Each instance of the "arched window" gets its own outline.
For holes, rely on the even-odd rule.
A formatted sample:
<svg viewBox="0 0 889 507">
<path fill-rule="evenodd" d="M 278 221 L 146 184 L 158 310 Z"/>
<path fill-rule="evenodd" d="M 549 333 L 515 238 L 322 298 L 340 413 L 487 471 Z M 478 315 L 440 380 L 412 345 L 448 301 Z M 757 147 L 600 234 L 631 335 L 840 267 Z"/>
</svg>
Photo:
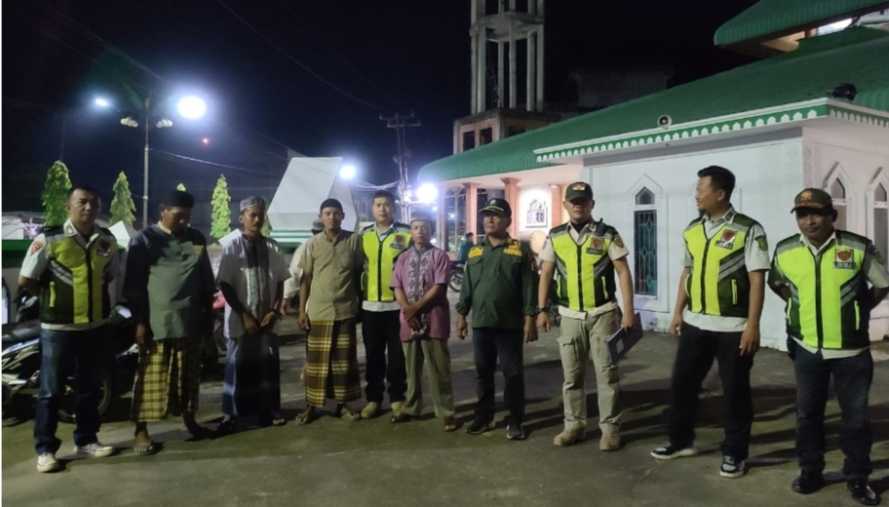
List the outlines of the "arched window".
<svg viewBox="0 0 889 507">
<path fill-rule="evenodd" d="M 874 226 L 873 233 L 873 238 L 875 245 L 881 256 L 885 260 L 889 251 L 889 198 L 887 198 L 887 189 L 882 183 L 878 183 L 873 192 L 873 222 Z"/>
<path fill-rule="evenodd" d="M 834 208 L 838 211 L 837 219 L 835 223 L 836 228 L 844 230 L 846 229 L 847 219 L 847 202 L 846 189 L 841 179 L 838 176 L 830 185 L 828 191 L 832 198 Z"/>
<path fill-rule="evenodd" d="M 634 268 L 635 293 L 639 295 L 657 296 L 657 211 L 655 207 L 655 194 L 644 186 L 635 194 L 634 225 L 634 244 L 635 264 Z"/>
</svg>

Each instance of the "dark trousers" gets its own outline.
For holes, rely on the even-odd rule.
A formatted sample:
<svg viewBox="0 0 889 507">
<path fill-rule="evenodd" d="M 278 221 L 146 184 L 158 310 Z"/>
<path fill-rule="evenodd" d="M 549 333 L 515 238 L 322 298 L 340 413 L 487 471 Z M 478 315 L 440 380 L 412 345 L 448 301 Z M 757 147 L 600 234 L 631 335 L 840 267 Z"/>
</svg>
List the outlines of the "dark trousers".
<svg viewBox="0 0 889 507">
<path fill-rule="evenodd" d="M 405 401 L 406 383 L 405 361 L 399 335 L 400 328 L 399 311 L 392 311 L 376 312 L 364 310 L 362 314 L 362 333 L 366 356 L 366 397 L 369 402 L 381 403 L 386 386 L 383 381 L 388 385 L 388 393 L 390 402 L 401 402 Z"/>
<path fill-rule="evenodd" d="M 246 335 L 235 340 L 228 337 L 224 379 L 223 402 L 223 413 L 229 417 L 258 415 L 260 422 L 267 422 L 280 411 L 280 374 L 279 337 L 272 332 L 262 332 L 255 335 Z"/>
<path fill-rule="evenodd" d="M 499 358 L 500 368 L 505 379 L 504 400 L 512 424 L 521 424 L 524 418 L 525 402 L 525 393 L 523 363 L 523 338 L 521 330 L 490 328 L 473 328 L 473 346 L 477 377 L 477 391 L 478 401 L 475 412 L 475 419 L 483 421 L 493 421 L 495 409 L 495 381 L 494 377 Z"/>
<path fill-rule="evenodd" d="M 671 392 L 672 404 L 668 422 L 670 442 L 675 447 L 685 447 L 693 444 L 695 437 L 694 428 L 702 383 L 715 358 L 718 362 L 723 391 L 723 423 L 725 436 L 722 446 L 722 453 L 740 459 L 747 459 L 753 415 L 750 373 L 753 363 L 752 355 L 739 356 L 740 332 L 726 333 L 703 330 L 687 324 L 683 325 L 672 376 Z"/>
<path fill-rule="evenodd" d="M 797 449 L 800 468 L 807 471 L 821 472 L 825 465 L 823 457 L 825 448 L 824 415 L 830 378 L 833 374 L 835 391 L 842 415 L 842 424 L 840 432 L 840 444 L 845 456 L 843 471 L 847 478 L 866 478 L 872 471 L 870 453 L 872 438 L 868 409 L 869 391 L 873 376 L 873 361 L 869 350 L 853 357 L 825 360 L 821 354 L 813 354 L 793 343 L 794 366 L 797 384 Z"/>
<path fill-rule="evenodd" d="M 76 396 L 74 441 L 76 445 L 81 446 L 96 442 L 100 423 L 98 411 L 99 387 L 99 372 L 100 360 L 105 350 L 104 344 L 105 330 L 100 328 L 86 331 L 64 331 L 42 330 L 40 339 L 41 347 L 40 385 L 36 408 L 34 428 L 35 448 L 38 454 L 58 452 L 61 442 L 55 435 L 57 429 L 59 402 L 64 391 L 65 379 L 73 370 L 76 381 Z"/>
</svg>

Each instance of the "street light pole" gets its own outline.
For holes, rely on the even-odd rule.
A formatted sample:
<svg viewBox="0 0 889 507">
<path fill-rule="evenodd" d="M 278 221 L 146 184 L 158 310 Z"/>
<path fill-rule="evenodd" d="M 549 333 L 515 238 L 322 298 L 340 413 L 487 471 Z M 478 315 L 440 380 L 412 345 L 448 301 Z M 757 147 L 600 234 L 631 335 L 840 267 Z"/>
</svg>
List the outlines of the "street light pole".
<svg viewBox="0 0 889 507">
<path fill-rule="evenodd" d="M 149 187 L 149 143 L 150 119 L 149 111 L 150 105 L 150 96 L 146 96 L 144 103 L 145 121 L 144 119 L 145 133 L 144 156 L 143 191 L 142 224 L 143 230 L 147 229 L 148 225 Z"/>
</svg>

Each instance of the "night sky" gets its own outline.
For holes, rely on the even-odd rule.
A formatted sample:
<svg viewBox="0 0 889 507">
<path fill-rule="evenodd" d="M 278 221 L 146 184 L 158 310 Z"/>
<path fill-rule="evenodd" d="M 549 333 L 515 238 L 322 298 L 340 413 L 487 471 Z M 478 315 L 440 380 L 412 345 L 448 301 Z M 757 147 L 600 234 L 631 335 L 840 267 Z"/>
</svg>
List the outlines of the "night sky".
<svg viewBox="0 0 889 507">
<path fill-rule="evenodd" d="M 327 0 L 322 2 L 210 0 L 142 1 L 36 1 L 3 3 L 3 140 L 3 210 L 39 208 L 39 191 L 48 165 L 60 156 L 64 123 L 64 158 L 75 180 L 97 186 L 108 198 L 116 172 L 126 170 L 135 196 L 142 193 L 142 131 L 123 127 L 117 122 L 122 114 L 138 112 L 138 99 L 130 105 L 127 96 L 170 97 L 182 91 L 196 91 L 209 97 L 209 116 L 193 125 L 174 117 L 175 127 L 153 133 L 151 193 L 153 197 L 183 181 L 200 199 L 207 199 L 217 176 L 224 172 L 236 194 L 258 192 L 270 197 L 286 163 L 286 148 L 311 156 L 343 156 L 357 164 L 364 180 L 377 184 L 396 180 L 395 135 L 378 116 L 413 111 L 424 126 L 408 131 L 412 173 L 427 162 L 451 154 L 453 121 L 469 113 L 469 1 L 389 0 L 376 2 Z M 755 2 L 732 0 L 717 2 L 600 2 L 549 0 L 547 4 L 547 101 L 570 100 L 569 73 L 574 70 L 655 66 L 673 67 L 673 86 L 750 61 L 745 57 L 712 46 L 712 34 L 719 25 Z M 96 92 L 113 97 L 119 112 L 98 112 L 89 106 Z M 187 161 L 180 157 L 196 158 L 229 167 Z"/>
</svg>

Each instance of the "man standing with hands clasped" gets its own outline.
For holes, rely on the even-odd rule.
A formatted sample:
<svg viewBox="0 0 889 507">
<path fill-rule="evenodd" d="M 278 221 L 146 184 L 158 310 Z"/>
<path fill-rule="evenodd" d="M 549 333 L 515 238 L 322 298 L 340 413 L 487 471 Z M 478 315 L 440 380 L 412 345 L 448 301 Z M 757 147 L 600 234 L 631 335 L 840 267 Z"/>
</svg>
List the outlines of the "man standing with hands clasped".
<svg viewBox="0 0 889 507">
<path fill-rule="evenodd" d="M 870 350 L 869 326 L 871 309 L 889 294 L 889 273 L 884 262 L 870 239 L 833 227 L 837 214 L 829 194 L 820 189 L 808 188 L 796 195 L 793 209 L 800 232 L 778 243 L 769 276 L 769 287 L 787 303 L 788 352 L 793 360 L 797 384 L 797 451 L 801 474 L 792 482 L 792 489 L 799 494 L 812 494 L 826 485 L 823 476 L 825 443 L 824 414 L 831 377 L 842 414 L 840 442 L 845 458 L 842 471 L 853 499 L 864 505 L 878 505 L 881 499 L 867 482 L 873 469 L 870 453 L 873 438 L 868 411 L 869 390 L 873 379 L 873 361 Z"/>
<path fill-rule="evenodd" d="M 730 202 L 736 179 L 729 170 L 719 166 L 709 166 L 699 171 L 696 198 L 701 216 L 690 223 L 683 234 L 686 251 L 670 332 L 679 337 L 671 387 L 672 405 L 668 422 L 669 444 L 655 449 L 650 453 L 655 459 L 668 460 L 696 454 L 694 427 L 701 385 L 715 358 L 718 362 L 724 397 L 724 441 L 722 445 L 722 461 L 719 472 L 722 477 L 737 478 L 745 475 L 753 415 L 750 372 L 760 339 L 759 323 L 763 305 L 765 272 L 770 268 L 766 234 L 758 222 L 735 211 Z"/>
<path fill-rule="evenodd" d="M 524 440 L 526 435 L 523 425 L 525 403 L 523 361 L 523 339 L 529 342 L 537 340 L 535 321 L 536 312 L 537 276 L 529 247 L 510 237 L 507 230 L 511 222 L 511 207 L 504 199 L 494 198 L 482 209 L 484 230 L 486 237 L 482 243 L 470 249 L 465 269 L 465 277 L 456 307 L 458 333 L 461 339 L 466 336 L 468 327 L 466 316 L 472 312 L 474 358 L 476 364 L 478 401 L 473 421 L 467 428 L 467 433 L 480 434 L 493 429 L 495 384 L 494 375 L 498 360 L 505 379 L 504 399 L 509 412 L 507 423 L 507 440 Z"/>
<path fill-rule="evenodd" d="M 617 366 L 610 356 L 607 341 L 620 327 L 631 328 L 634 320 L 633 291 L 632 279 L 626 259 L 628 252 L 618 232 L 602 220 L 595 222 L 592 217 L 594 202 L 591 186 L 584 182 L 576 182 L 567 187 L 564 205 L 570 216 L 570 222 L 552 229 L 539 257 L 542 261 L 538 294 L 538 325 L 545 331 L 550 330 L 549 299 L 554 272 L 559 271 L 558 298 L 561 320 L 561 335 L 558 340 L 564 378 L 563 395 L 565 429 L 554 438 L 554 446 L 567 446 L 583 440 L 586 426 L 586 397 L 584 385 L 587 358 L 592 358 L 596 375 L 599 412 L 599 425 L 601 430 L 600 449 L 604 451 L 617 450 L 620 446 L 619 426 L 620 422 L 619 378 Z M 623 317 L 616 301 L 615 274 L 619 280 L 624 310 Z"/>
</svg>

